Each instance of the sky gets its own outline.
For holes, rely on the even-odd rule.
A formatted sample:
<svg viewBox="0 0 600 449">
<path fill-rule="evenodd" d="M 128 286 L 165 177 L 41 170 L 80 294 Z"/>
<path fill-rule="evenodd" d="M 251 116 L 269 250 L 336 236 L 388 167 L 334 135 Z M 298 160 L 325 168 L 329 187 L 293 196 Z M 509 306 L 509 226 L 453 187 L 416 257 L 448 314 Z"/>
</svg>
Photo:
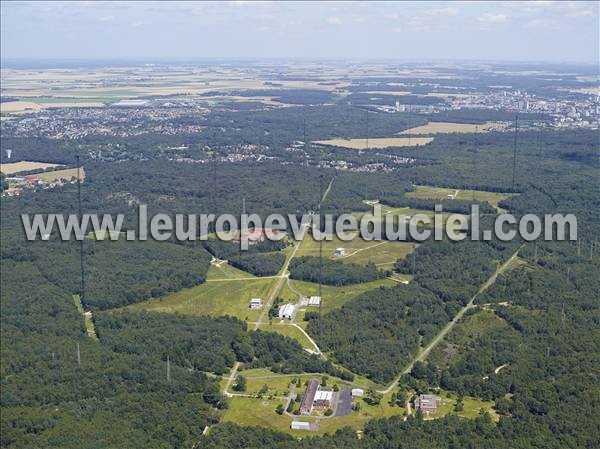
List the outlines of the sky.
<svg viewBox="0 0 600 449">
<path fill-rule="evenodd" d="M 478 60 L 599 63 L 599 2 L 561 2 L 544 1 L 522 2 L 238 2 L 48 2 L 24 2 L 3 0 L 1 4 L 1 59 L 141 59 L 145 60 L 227 58 L 453 60 Z"/>
</svg>

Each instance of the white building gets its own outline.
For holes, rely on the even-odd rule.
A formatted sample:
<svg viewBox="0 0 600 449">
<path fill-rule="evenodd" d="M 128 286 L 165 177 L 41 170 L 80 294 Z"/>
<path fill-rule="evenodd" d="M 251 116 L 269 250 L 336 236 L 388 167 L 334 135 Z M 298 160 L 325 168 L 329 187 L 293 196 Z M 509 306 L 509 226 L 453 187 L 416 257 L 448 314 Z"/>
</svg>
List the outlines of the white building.
<svg viewBox="0 0 600 449">
<path fill-rule="evenodd" d="M 295 420 L 291 422 L 291 429 L 294 430 L 310 430 L 310 422 L 299 421 L 295 421 Z"/>
<path fill-rule="evenodd" d="M 252 298 L 250 301 L 249 305 L 249 309 L 253 310 L 258 309 L 262 307 L 262 299 L 260 298 Z"/>
<path fill-rule="evenodd" d="M 346 253 L 345 248 L 339 247 L 341 248 L 336 248 L 335 252 L 335 256 L 344 256 Z"/>
<path fill-rule="evenodd" d="M 355 388 L 351 390 L 352 397 L 363 397 L 364 395 L 364 391 L 363 389 Z"/>
<path fill-rule="evenodd" d="M 279 318 L 284 319 L 292 319 L 295 309 L 293 305 L 288 303 L 284 305 L 280 306 L 278 314 Z"/>
<path fill-rule="evenodd" d="M 310 296 L 308 300 L 308 306 L 320 306 L 321 301 L 321 297 L 319 296 Z"/>
</svg>

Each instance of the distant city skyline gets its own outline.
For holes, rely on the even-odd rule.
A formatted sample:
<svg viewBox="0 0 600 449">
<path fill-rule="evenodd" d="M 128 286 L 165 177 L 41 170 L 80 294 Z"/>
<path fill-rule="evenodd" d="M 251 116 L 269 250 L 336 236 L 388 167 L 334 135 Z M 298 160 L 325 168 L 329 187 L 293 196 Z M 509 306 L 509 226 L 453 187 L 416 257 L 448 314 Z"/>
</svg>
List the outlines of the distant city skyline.
<svg viewBox="0 0 600 449">
<path fill-rule="evenodd" d="M 232 58 L 452 60 L 485 60 L 489 61 L 599 63 L 599 2 L 319 2 L 35 2 L 3 1 L 1 5 L 1 59 L 63 59 L 116 60 L 131 59 L 148 60 Z"/>
</svg>

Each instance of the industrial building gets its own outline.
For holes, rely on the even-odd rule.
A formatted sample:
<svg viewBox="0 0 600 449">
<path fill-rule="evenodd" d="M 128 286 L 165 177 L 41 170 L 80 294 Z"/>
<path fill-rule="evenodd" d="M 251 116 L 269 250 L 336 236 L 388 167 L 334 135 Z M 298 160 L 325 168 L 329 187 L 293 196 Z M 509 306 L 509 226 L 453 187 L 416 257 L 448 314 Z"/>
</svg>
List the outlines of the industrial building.
<svg viewBox="0 0 600 449">
<path fill-rule="evenodd" d="M 314 379 L 313 379 L 308 382 L 307 388 L 304 394 L 300 408 L 300 413 L 303 415 L 309 415 L 312 410 L 314 401 L 317 391 L 319 387 L 319 381 Z"/>
<path fill-rule="evenodd" d="M 414 401 L 414 405 L 416 410 L 420 410 L 424 412 L 431 413 L 436 413 L 438 409 L 441 404 L 441 398 L 436 395 L 426 394 L 422 394 Z"/>
<path fill-rule="evenodd" d="M 328 409 L 331 405 L 333 394 L 333 389 L 321 389 L 319 388 L 316 393 L 314 399 L 313 403 L 313 407 L 323 409 Z"/>
<path fill-rule="evenodd" d="M 299 421 L 293 420 L 291 423 L 291 429 L 294 430 L 311 430 L 311 423 L 309 422 Z"/>
<path fill-rule="evenodd" d="M 294 305 L 288 303 L 279 307 L 278 316 L 279 318 L 283 319 L 287 319 L 291 320 L 293 317 L 295 310 L 295 309 Z"/>
<path fill-rule="evenodd" d="M 320 306 L 321 302 L 321 297 L 319 296 L 310 296 L 308 300 L 308 306 Z"/>
</svg>

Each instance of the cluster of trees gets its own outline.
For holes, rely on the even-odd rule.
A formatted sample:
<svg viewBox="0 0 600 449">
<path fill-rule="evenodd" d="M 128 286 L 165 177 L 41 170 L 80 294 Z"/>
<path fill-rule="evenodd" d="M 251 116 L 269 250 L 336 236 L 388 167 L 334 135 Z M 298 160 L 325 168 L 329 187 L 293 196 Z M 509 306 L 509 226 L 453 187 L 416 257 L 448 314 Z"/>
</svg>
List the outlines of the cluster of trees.
<svg viewBox="0 0 600 449">
<path fill-rule="evenodd" d="M 326 361 L 313 354 L 307 353 L 295 339 L 272 332 L 255 331 L 250 333 L 250 337 L 254 350 L 254 355 L 255 359 L 250 363 L 249 367 L 270 367 L 272 371 L 286 374 L 307 372 L 312 373 L 327 373 L 345 380 L 351 381 L 355 378 L 351 373 L 345 370 L 335 367 L 330 361 Z"/>
<path fill-rule="evenodd" d="M 84 266 L 86 274 L 86 289 L 83 303 L 87 308 L 102 309 L 118 307 L 156 297 L 204 282 L 210 263 L 210 257 L 202 248 L 189 248 L 168 242 L 144 241 L 126 241 L 121 239 L 117 241 L 86 239 L 84 243 Z M 34 264 L 49 281 L 72 293 L 79 292 L 80 286 L 79 241 L 66 242 L 56 239 L 48 241 L 8 241 L 3 249 L 3 258 L 16 261 L 26 260 Z M 119 262 L 117 271 L 115 267 L 115 261 Z"/>
<path fill-rule="evenodd" d="M 347 303 L 339 309 L 329 312 L 322 317 L 320 325 L 318 316 L 310 316 L 307 329 L 310 333 L 318 338 L 318 343 L 322 350 L 330 351 L 338 362 L 355 372 L 362 374 L 378 382 L 385 383 L 392 379 L 417 351 L 420 343 L 428 341 L 450 320 L 449 307 L 433 294 L 427 290 L 415 285 L 380 288 L 365 292 L 355 300 Z"/>
<path fill-rule="evenodd" d="M 277 274 L 285 261 L 285 254 L 278 252 L 274 252 L 283 249 L 286 245 L 283 240 L 277 241 L 266 240 L 249 246 L 248 250 L 241 250 L 239 245 L 215 239 L 204 242 L 206 249 L 217 258 L 228 260 L 229 264 L 237 268 L 248 272 L 257 276 L 269 276 Z"/>
<path fill-rule="evenodd" d="M 369 282 L 385 276 L 385 272 L 378 270 L 374 264 L 370 263 L 365 266 L 356 264 L 347 264 L 327 259 L 323 259 L 322 266 L 319 257 L 303 256 L 292 259 L 289 268 L 291 278 L 311 282 L 317 282 L 321 281 L 324 284 L 338 286 L 356 283 L 360 283 Z"/>
<path fill-rule="evenodd" d="M 404 259 L 399 259 L 396 264 L 396 269 L 402 273 L 414 275 L 414 279 L 420 285 L 432 291 L 445 301 L 457 302 L 466 304 L 477 291 L 481 285 L 510 254 L 517 247 L 513 244 L 507 245 L 499 245 L 496 241 L 485 242 L 466 239 L 457 243 L 447 239 L 443 241 L 429 241 L 419 247 L 412 253 Z"/>
</svg>

